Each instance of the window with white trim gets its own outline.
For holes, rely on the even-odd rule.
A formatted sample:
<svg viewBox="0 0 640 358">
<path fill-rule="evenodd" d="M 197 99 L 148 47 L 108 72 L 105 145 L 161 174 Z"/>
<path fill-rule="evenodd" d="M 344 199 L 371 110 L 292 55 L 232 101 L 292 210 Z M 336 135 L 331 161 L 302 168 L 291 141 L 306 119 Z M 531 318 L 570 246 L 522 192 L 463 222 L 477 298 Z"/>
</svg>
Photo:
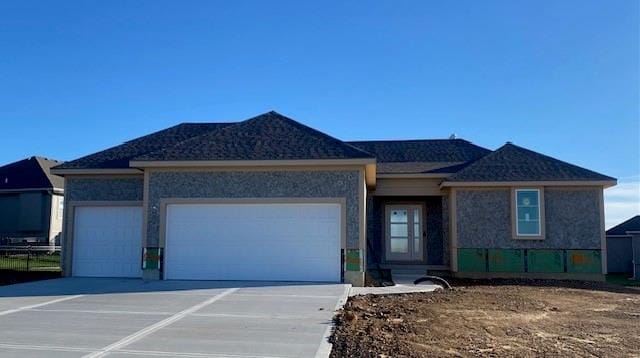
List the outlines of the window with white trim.
<svg viewBox="0 0 640 358">
<path fill-rule="evenodd" d="M 516 205 L 516 232 L 517 236 L 541 236 L 541 212 L 540 208 L 541 202 L 539 189 L 517 189 L 515 193 Z"/>
<path fill-rule="evenodd" d="M 61 197 L 59 197 L 58 200 L 57 217 L 57 219 L 62 219 L 63 215 L 64 203 L 64 199 Z"/>
</svg>

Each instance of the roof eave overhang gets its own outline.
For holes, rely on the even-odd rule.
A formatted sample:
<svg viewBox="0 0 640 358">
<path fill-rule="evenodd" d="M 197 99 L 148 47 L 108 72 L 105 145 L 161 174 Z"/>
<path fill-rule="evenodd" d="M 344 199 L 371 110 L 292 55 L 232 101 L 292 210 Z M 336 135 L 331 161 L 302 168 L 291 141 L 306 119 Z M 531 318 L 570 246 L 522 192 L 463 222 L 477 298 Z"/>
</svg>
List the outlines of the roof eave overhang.
<svg viewBox="0 0 640 358">
<path fill-rule="evenodd" d="M 130 166 L 136 168 L 219 168 L 242 167 L 300 167 L 349 166 L 364 166 L 365 172 L 365 181 L 368 188 L 375 188 L 376 184 L 376 158 L 358 158 L 356 159 L 325 159 L 293 160 L 236 160 L 212 161 L 130 161 Z"/>
<path fill-rule="evenodd" d="M 605 180 L 603 181 L 508 181 L 492 182 L 488 181 L 484 182 L 459 182 L 445 181 L 440 184 L 441 188 L 448 187 L 504 187 L 527 186 L 601 186 L 607 188 L 617 185 L 617 180 Z"/>
<path fill-rule="evenodd" d="M 62 176 L 71 175 L 121 175 L 142 174 L 142 170 L 135 168 L 94 168 L 92 169 L 51 169 L 51 174 Z"/>
<path fill-rule="evenodd" d="M 203 160 L 189 161 L 135 161 L 137 160 L 130 161 L 130 167 L 135 168 L 172 168 L 195 167 L 262 167 L 285 166 L 325 166 L 348 165 L 375 165 L 376 161 L 374 158 L 360 158 L 358 159 L 313 159 L 291 160 L 233 160 L 211 161 Z"/>
<path fill-rule="evenodd" d="M 45 187 L 41 188 L 24 188 L 4 189 L 0 189 L 0 193 L 14 193 L 25 192 L 46 191 L 50 191 L 54 193 L 60 194 L 64 194 L 64 189 L 58 188 Z"/>
<path fill-rule="evenodd" d="M 381 179 L 418 179 L 423 178 L 427 179 L 434 178 L 446 178 L 452 175 L 451 173 L 377 173 L 377 177 Z"/>
</svg>

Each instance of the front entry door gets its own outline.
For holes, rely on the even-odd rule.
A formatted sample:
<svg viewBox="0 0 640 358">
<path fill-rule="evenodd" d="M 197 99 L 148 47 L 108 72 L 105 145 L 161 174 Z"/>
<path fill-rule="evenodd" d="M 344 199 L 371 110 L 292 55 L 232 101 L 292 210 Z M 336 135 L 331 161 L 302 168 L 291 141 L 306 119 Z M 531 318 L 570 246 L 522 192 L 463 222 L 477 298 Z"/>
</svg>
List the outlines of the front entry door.
<svg viewBox="0 0 640 358">
<path fill-rule="evenodd" d="M 385 210 L 386 222 L 386 260 L 391 261 L 423 261 L 423 253 L 424 245 L 423 241 L 422 206 L 418 205 L 388 205 Z"/>
</svg>

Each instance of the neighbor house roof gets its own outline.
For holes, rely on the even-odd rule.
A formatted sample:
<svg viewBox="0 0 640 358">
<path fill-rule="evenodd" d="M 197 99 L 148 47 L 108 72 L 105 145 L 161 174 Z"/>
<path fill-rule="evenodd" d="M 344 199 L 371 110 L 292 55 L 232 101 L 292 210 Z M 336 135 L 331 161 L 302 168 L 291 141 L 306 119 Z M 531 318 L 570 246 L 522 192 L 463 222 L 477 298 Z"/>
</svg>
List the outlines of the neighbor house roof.
<svg viewBox="0 0 640 358">
<path fill-rule="evenodd" d="M 295 160 L 318 159 L 347 159 L 374 158 L 373 155 L 321 132 L 311 128 L 282 115 L 272 111 L 221 129 L 200 135 L 153 152 L 134 157 L 133 161 L 220 161 L 243 160 Z"/>
<path fill-rule="evenodd" d="M 434 173 L 453 173 L 457 171 L 467 163 L 474 161 L 492 152 L 463 139 L 432 139 L 430 140 L 391 140 L 369 141 L 352 141 L 348 143 L 375 155 L 378 163 L 376 172 L 385 174 Z"/>
<path fill-rule="evenodd" d="M 64 178 L 50 173 L 50 168 L 63 162 L 36 156 L 5 165 L 0 168 L 0 191 L 5 190 L 47 189 L 64 189 Z"/>
<path fill-rule="evenodd" d="M 576 166 L 542 154 L 508 143 L 495 151 L 479 159 L 447 178 L 446 182 L 500 182 L 523 181 L 615 181 L 616 179 L 587 169 Z"/>
<path fill-rule="evenodd" d="M 606 235 L 627 235 L 627 232 L 640 232 L 640 215 L 637 215 L 629 219 L 606 231 Z"/>
<path fill-rule="evenodd" d="M 129 168 L 129 161 L 135 157 L 148 153 L 153 152 L 191 138 L 231 125 L 233 123 L 183 123 L 172 127 L 129 141 L 117 146 L 67 162 L 55 168 L 58 169 L 94 169 Z"/>
</svg>

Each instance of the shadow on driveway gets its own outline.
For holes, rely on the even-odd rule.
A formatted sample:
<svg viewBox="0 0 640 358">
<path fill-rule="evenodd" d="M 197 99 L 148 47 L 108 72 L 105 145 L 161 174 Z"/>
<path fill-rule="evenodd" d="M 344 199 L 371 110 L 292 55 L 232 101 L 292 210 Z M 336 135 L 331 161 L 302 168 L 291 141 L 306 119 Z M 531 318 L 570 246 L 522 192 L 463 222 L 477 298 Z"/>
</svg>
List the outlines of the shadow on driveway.
<svg viewBox="0 0 640 358">
<path fill-rule="evenodd" d="M 145 281 L 141 279 L 106 278 L 60 278 L 47 280 L 9 285 L 0 287 L 0 297 L 22 297 L 79 295 L 98 294 L 133 293 L 184 291 L 237 288 L 282 287 L 292 287 L 299 286 L 303 287 L 316 286 L 321 289 L 325 286 L 331 285 L 335 286 L 338 283 L 304 282 L 281 282 L 259 281 L 175 281 L 171 280 L 151 281 Z"/>
</svg>

